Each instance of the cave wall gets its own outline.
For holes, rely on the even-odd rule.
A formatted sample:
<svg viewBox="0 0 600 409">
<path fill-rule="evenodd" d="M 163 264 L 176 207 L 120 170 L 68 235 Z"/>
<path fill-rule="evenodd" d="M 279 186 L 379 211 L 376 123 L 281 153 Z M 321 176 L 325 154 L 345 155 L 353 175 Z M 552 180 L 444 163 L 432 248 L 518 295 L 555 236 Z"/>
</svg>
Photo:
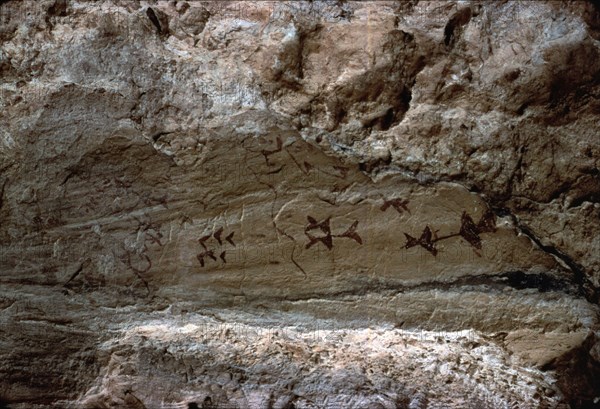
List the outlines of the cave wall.
<svg viewBox="0 0 600 409">
<path fill-rule="evenodd" d="M 1 1 L 0 6 L 0 333 L 0 401 L 11 407 L 220 407 L 501 407 L 582 407 L 600 397 L 600 345 L 597 341 L 600 274 L 600 175 L 599 171 L 600 13 L 592 2 L 524 1 L 166 2 Z"/>
</svg>

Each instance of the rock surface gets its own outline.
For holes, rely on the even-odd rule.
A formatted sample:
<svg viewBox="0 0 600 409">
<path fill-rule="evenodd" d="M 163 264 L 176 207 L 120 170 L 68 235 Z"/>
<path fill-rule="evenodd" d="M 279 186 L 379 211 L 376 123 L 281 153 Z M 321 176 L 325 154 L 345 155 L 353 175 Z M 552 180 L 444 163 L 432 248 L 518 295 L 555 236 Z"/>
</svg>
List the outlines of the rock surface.
<svg viewBox="0 0 600 409">
<path fill-rule="evenodd" d="M 600 12 L 592 2 L 375 1 L 349 2 L 21 1 L 0 1 L 0 405 L 12 408 L 197 408 L 201 407 L 280 408 L 592 407 L 600 398 L 600 350 L 598 312 L 600 277 Z"/>
</svg>

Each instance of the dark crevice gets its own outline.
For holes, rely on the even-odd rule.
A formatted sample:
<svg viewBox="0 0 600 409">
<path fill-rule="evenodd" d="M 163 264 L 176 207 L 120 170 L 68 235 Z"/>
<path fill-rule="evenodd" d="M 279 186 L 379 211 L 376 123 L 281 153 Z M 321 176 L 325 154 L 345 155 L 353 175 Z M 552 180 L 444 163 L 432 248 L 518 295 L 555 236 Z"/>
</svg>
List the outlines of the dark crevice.
<svg viewBox="0 0 600 409">
<path fill-rule="evenodd" d="M 519 106 L 516 112 L 518 116 L 519 115 L 520 116 L 524 114 L 526 109 L 529 107 L 530 103 L 531 102 L 527 101 L 525 102 Z"/>
<path fill-rule="evenodd" d="M 68 280 L 63 286 L 63 287 L 67 287 L 74 279 L 78 277 L 83 270 L 84 266 L 82 263 L 78 268 L 71 276 Z"/>
<path fill-rule="evenodd" d="M 519 231 L 525 235 L 543 251 L 559 260 L 566 265 L 573 275 L 572 281 L 577 287 L 577 295 L 584 297 L 589 303 L 598 304 L 600 300 L 600 295 L 598 291 L 587 277 L 584 268 L 569 256 L 558 249 L 555 246 L 543 244 L 530 228 L 524 225 L 519 221 L 518 217 L 505 207 L 499 208 L 490 204 L 490 207 L 498 217 L 504 217 L 509 216 Z"/>
<path fill-rule="evenodd" d="M 0 209 L 3 207 L 5 190 L 6 185 L 8 181 L 8 179 L 5 179 L 0 188 Z"/>
<path fill-rule="evenodd" d="M 48 14 L 52 16 L 57 16 L 62 17 L 67 16 L 67 12 L 68 4 L 67 0 L 56 0 L 52 6 L 48 9 Z"/>
<path fill-rule="evenodd" d="M 548 200 L 548 202 L 552 202 L 553 200 L 557 199 L 563 194 L 567 192 L 571 189 L 572 185 L 572 183 L 567 181 L 567 182 L 562 183 L 550 196 Z"/>
<path fill-rule="evenodd" d="M 0 399 L 0 409 L 10 409 L 10 406 L 9 406 L 7 401 L 1 398 Z M 2 4 L 1 1 L 2 0 L 0 0 L 0 4 Z"/>
<path fill-rule="evenodd" d="M 300 79 L 304 79 L 304 67 L 305 63 L 304 58 L 305 58 L 304 53 L 306 39 L 308 34 L 302 30 L 299 35 L 298 41 L 298 45 L 296 58 L 297 62 L 297 77 Z"/>
<path fill-rule="evenodd" d="M 293 297 L 285 297 L 285 301 L 302 301 L 320 298 L 328 300 L 348 296 L 364 296 L 369 294 L 376 293 L 392 295 L 409 291 L 443 290 L 448 291 L 456 289 L 460 289 L 481 287 L 487 291 L 494 289 L 501 291 L 506 288 L 512 288 L 516 290 L 536 289 L 540 292 L 557 292 L 573 296 L 579 296 L 579 289 L 576 283 L 549 273 L 527 273 L 523 271 L 518 270 L 492 275 L 486 275 L 464 276 L 449 282 L 437 281 L 430 281 L 414 285 L 391 284 L 381 283 L 367 283 L 359 288 L 341 291 L 329 294 Z M 275 301 L 281 297 L 273 297 Z"/>
<path fill-rule="evenodd" d="M 600 169 L 596 168 L 586 168 L 588 169 L 583 169 L 582 168 L 581 173 L 590 175 L 595 176 L 600 176 Z M 591 152 L 589 156 L 591 157 Z"/>
<path fill-rule="evenodd" d="M 460 35 L 460 31 L 461 27 L 467 24 L 470 20 L 472 16 L 472 10 L 468 7 L 460 10 L 455 13 L 449 20 L 444 29 L 444 43 L 447 47 L 452 48 Z"/>
<path fill-rule="evenodd" d="M 153 9 L 149 6 L 146 11 L 147 16 L 155 27 L 156 27 L 158 34 L 162 34 L 162 30 L 161 25 L 157 16 Z"/>
<path fill-rule="evenodd" d="M 586 275 L 582 266 L 574 261 L 571 257 L 565 254 L 553 246 L 543 244 L 528 227 L 519 224 L 519 229 L 533 241 L 544 251 L 556 257 L 569 267 L 574 276 L 574 281 L 578 284 L 580 295 L 584 296 L 588 301 L 594 304 L 598 304 L 599 299 L 599 295 L 597 290 L 589 280 Z"/>
<path fill-rule="evenodd" d="M 379 126 L 381 130 L 388 130 L 392 125 L 394 120 L 395 114 L 393 109 L 388 109 L 382 118 Z"/>
<path fill-rule="evenodd" d="M 495 213 L 497 217 L 510 217 L 518 231 L 525 235 L 543 251 L 559 260 L 572 272 L 573 276 L 572 282 L 577 286 L 577 294 L 583 297 L 589 302 L 598 305 L 600 302 L 600 293 L 586 275 L 584 267 L 573 260 L 574 259 L 554 246 L 550 245 L 544 245 L 531 229 L 520 222 L 518 218 L 509 208 L 504 205 L 504 201 L 509 197 L 493 201 L 479 194 L 479 197 L 483 199 L 491 210 Z M 568 186 L 562 185 L 554 192 L 553 197 L 550 201 L 554 200 L 567 191 L 571 185 L 569 182 Z M 575 205 L 570 205 L 573 207 L 582 204 L 574 201 Z M 585 201 L 589 198 L 583 197 L 581 202 Z"/>
<path fill-rule="evenodd" d="M 568 280 L 561 279 L 544 274 L 528 274 L 522 271 L 513 271 L 515 272 L 504 273 L 503 278 L 509 287 L 521 290 L 521 289 L 536 288 L 541 292 L 556 291 L 562 291 L 569 286 Z"/>
<path fill-rule="evenodd" d="M 152 136 L 152 140 L 155 142 L 156 142 L 163 136 L 168 135 L 174 133 L 172 132 L 160 132 Z"/>
<path fill-rule="evenodd" d="M 207 396 L 204 400 L 202 404 L 202 409 L 217 409 L 217 406 L 213 405 L 213 402 L 211 397 L 209 396 Z"/>
<path fill-rule="evenodd" d="M 572 201 L 568 207 L 568 208 L 572 208 L 580 206 L 585 202 L 598 203 L 600 202 L 600 192 L 591 192 L 591 193 L 581 196 Z"/>
</svg>

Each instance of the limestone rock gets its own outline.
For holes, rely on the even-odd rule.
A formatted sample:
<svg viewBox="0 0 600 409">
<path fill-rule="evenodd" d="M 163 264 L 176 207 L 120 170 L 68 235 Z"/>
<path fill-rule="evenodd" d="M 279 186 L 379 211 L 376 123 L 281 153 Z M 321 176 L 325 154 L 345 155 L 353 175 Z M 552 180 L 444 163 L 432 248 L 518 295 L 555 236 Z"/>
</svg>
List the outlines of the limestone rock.
<svg viewBox="0 0 600 409">
<path fill-rule="evenodd" d="M 600 278 L 599 168 L 600 12 L 592 2 L 369 1 L 243 2 L 15 0 L 0 3 L 0 405 L 12 408 L 297 407 L 475 407 L 583 407 L 599 398 L 598 310 Z"/>
</svg>

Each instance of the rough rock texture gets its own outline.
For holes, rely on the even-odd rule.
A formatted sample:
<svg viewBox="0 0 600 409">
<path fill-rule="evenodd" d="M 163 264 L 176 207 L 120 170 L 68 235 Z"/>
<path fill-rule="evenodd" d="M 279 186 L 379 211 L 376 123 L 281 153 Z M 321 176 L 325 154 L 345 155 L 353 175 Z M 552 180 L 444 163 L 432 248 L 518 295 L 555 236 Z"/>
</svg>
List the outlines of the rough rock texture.
<svg viewBox="0 0 600 409">
<path fill-rule="evenodd" d="M 591 2 L 383 1 L 347 2 L 23 1 L 0 1 L 0 406 L 15 408 L 194 408 L 205 407 L 264 408 L 539 408 L 594 407 L 600 399 L 599 289 L 600 285 L 600 10 Z"/>
</svg>

